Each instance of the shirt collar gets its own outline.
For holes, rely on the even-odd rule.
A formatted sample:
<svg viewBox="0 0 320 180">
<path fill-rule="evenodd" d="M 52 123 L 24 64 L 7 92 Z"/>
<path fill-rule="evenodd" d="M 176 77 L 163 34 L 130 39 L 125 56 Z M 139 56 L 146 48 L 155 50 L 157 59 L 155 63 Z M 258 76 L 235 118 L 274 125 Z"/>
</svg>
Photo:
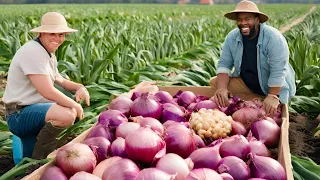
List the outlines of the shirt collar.
<svg viewBox="0 0 320 180">
<path fill-rule="evenodd" d="M 52 57 L 51 53 L 46 49 L 40 40 L 39 37 L 36 37 L 34 40 L 40 44 L 47 52 L 49 54 L 50 58 Z"/>
</svg>

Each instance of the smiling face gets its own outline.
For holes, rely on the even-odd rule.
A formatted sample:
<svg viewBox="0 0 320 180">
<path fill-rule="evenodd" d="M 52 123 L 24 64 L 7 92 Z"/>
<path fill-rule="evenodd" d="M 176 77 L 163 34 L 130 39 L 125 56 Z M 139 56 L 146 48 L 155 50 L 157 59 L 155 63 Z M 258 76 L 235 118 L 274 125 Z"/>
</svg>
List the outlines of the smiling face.
<svg viewBox="0 0 320 180">
<path fill-rule="evenodd" d="M 64 42 L 65 36 L 66 33 L 40 33 L 40 34 L 39 38 L 41 42 L 48 52 L 53 53 L 57 50 L 60 45 Z"/>
<path fill-rule="evenodd" d="M 252 38 L 256 36 L 258 32 L 259 23 L 259 16 L 258 16 L 254 13 L 238 13 L 237 15 L 237 19 L 236 21 L 237 25 L 240 30 L 242 34 L 242 35 L 247 36 L 251 35 L 249 36 Z"/>
</svg>

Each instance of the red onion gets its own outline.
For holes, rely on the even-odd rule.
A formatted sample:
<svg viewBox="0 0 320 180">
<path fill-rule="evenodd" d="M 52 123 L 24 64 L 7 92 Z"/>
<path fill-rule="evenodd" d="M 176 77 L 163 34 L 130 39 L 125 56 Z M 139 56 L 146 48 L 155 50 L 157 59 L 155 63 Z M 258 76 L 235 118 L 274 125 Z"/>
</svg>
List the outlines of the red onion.
<svg viewBox="0 0 320 180">
<path fill-rule="evenodd" d="M 265 144 L 260 141 L 259 141 L 254 138 L 253 137 L 250 141 L 249 139 L 249 144 L 251 151 L 251 153 L 253 153 L 257 155 L 262 156 L 271 157 L 271 154 L 267 147 L 266 148 Z"/>
<path fill-rule="evenodd" d="M 55 166 L 50 166 L 52 167 L 48 167 L 43 173 L 40 179 L 41 180 L 68 180 L 67 176 L 64 173 L 59 167 Z"/>
<path fill-rule="evenodd" d="M 93 171 L 93 173 L 92 174 L 98 177 L 102 178 L 102 176 L 104 172 L 105 171 L 111 167 L 114 163 L 123 158 L 116 156 L 115 157 L 111 157 L 102 161 L 97 165 Z"/>
<path fill-rule="evenodd" d="M 251 178 L 249 179 L 247 180 L 265 180 L 267 179 L 259 178 Z"/>
<path fill-rule="evenodd" d="M 258 178 L 262 178 L 270 180 L 286 180 L 286 174 L 284 169 L 280 163 L 274 159 L 269 157 L 259 156 L 251 153 L 249 154 L 250 158 L 250 166 L 252 174 L 252 176 Z"/>
<path fill-rule="evenodd" d="M 142 96 L 140 95 L 143 93 L 139 92 L 133 92 L 131 99 L 133 101 Z"/>
<path fill-rule="evenodd" d="M 125 122 L 121 124 L 116 128 L 116 137 L 121 137 L 125 139 L 127 135 L 136 130 L 140 128 L 140 125 L 138 123 L 132 122 Z"/>
<path fill-rule="evenodd" d="M 113 142 L 114 138 L 115 139 L 113 131 L 111 128 L 105 125 L 99 124 L 98 124 L 94 127 L 93 127 L 87 137 L 87 138 L 96 137 L 103 137 L 110 141 L 108 142 Z"/>
<path fill-rule="evenodd" d="M 211 169 L 207 168 L 202 168 L 198 169 L 193 169 L 189 174 L 186 179 L 187 180 L 223 180 L 221 176 L 215 171 Z"/>
<path fill-rule="evenodd" d="M 136 164 L 131 160 L 129 159 L 123 158 L 119 160 L 118 160 L 107 169 L 104 172 L 102 176 L 102 180 L 134 180 L 140 171 L 140 170 Z"/>
<path fill-rule="evenodd" d="M 221 176 L 223 180 L 234 180 L 234 179 L 230 174 L 226 173 L 221 173 L 220 176 Z"/>
<path fill-rule="evenodd" d="M 113 156 L 119 156 L 125 158 L 127 158 L 128 157 L 125 150 L 125 139 L 121 137 L 118 137 L 117 139 L 112 142 L 110 149 L 110 155 Z"/>
<path fill-rule="evenodd" d="M 191 112 L 197 111 L 196 108 L 197 103 L 191 103 L 187 108 L 188 111 Z"/>
<path fill-rule="evenodd" d="M 136 180 L 176 180 L 175 177 L 175 175 L 170 175 L 167 173 L 159 169 L 155 168 L 147 168 L 142 170 L 141 170 L 135 179 Z"/>
<path fill-rule="evenodd" d="M 166 152 L 165 151 L 166 144 L 163 139 L 160 138 L 154 131 L 149 128 L 151 127 L 142 127 L 137 130 L 131 133 L 129 137 L 128 135 L 125 140 L 125 149 L 127 154 L 129 158 L 135 161 L 138 161 L 146 164 L 150 164 L 155 158 L 159 158 L 163 156 Z"/>
<path fill-rule="evenodd" d="M 131 116 L 136 116 L 151 117 L 156 119 L 160 119 L 162 110 L 161 106 L 155 99 L 150 96 L 149 97 L 149 93 L 143 93 L 140 97 L 135 100 L 134 101 L 132 105 L 130 110 Z"/>
<path fill-rule="evenodd" d="M 99 115 L 98 122 L 100 124 L 106 125 L 110 127 L 116 127 L 123 122 L 127 122 L 128 120 L 126 116 L 121 112 L 117 110 L 106 110 L 108 111 L 104 111 Z"/>
<path fill-rule="evenodd" d="M 237 157 L 233 156 L 223 157 L 222 159 L 219 163 L 218 168 L 218 172 L 221 173 L 227 173 L 231 175 L 235 180 L 246 180 L 250 178 L 251 176 L 250 168 L 249 168 L 243 160 Z"/>
<path fill-rule="evenodd" d="M 190 126 L 189 122 L 178 122 L 171 120 L 170 120 L 166 121 L 166 122 L 162 124 L 165 129 L 172 125 L 183 125 L 188 128 L 190 127 Z"/>
<path fill-rule="evenodd" d="M 280 136 L 280 128 L 278 125 L 267 120 L 262 120 L 254 122 L 251 126 L 251 131 L 254 136 L 255 137 L 260 141 L 264 143 L 267 147 L 274 147 L 279 144 L 278 143 Z"/>
<path fill-rule="evenodd" d="M 85 139 L 82 143 L 89 145 L 89 146 L 94 153 L 97 159 L 97 163 L 98 163 L 107 158 L 108 153 L 110 145 L 110 141 L 103 137 L 93 137 Z"/>
<path fill-rule="evenodd" d="M 159 134 L 163 134 L 164 133 L 164 129 L 163 125 L 159 122 L 159 120 L 149 117 L 144 118 L 141 116 L 137 116 L 139 117 L 132 117 L 131 119 L 135 122 L 139 123 L 141 127 L 143 127 L 150 126 L 152 130 L 153 130 L 159 133 Z"/>
<path fill-rule="evenodd" d="M 164 123 L 169 120 L 172 120 L 178 122 L 186 122 L 186 119 L 185 114 L 181 109 L 181 108 L 174 104 L 170 103 L 166 103 L 162 105 L 162 109 L 163 107 L 161 122 Z"/>
<path fill-rule="evenodd" d="M 248 107 L 244 107 L 244 108 L 238 110 L 232 114 L 232 117 L 234 121 L 236 121 L 240 122 L 247 128 L 249 128 L 252 122 L 253 122 L 259 119 L 259 118 L 262 114 L 262 109 L 256 109 Z"/>
<path fill-rule="evenodd" d="M 195 102 L 196 100 L 196 96 L 193 92 L 189 91 L 185 91 L 181 93 L 178 98 L 178 101 L 177 101 L 180 106 L 188 107 L 190 104 Z"/>
<path fill-rule="evenodd" d="M 133 102 L 129 97 L 123 95 L 121 96 L 120 96 L 113 100 L 112 101 L 109 105 L 108 108 L 110 110 L 117 110 L 124 114 L 124 115 L 128 117 L 130 114 L 130 108 Z"/>
<path fill-rule="evenodd" d="M 187 158 L 194 151 L 196 147 L 194 139 L 190 130 L 183 125 L 182 124 L 177 125 L 179 124 L 173 126 L 173 125 L 168 127 L 165 131 L 164 139 L 166 143 L 166 147 L 167 153 L 175 153 L 179 155 L 183 158 Z"/>
<path fill-rule="evenodd" d="M 95 167 L 97 162 L 96 158 L 94 154 L 88 145 L 80 143 L 69 143 L 71 144 L 67 144 L 59 149 L 57 153 L 55 161 L 57 166 L 61 168 L 67 176 L 71 176 L 78 172 L 83 171 L 91 173 Z"/>
<path fill-rule="evenodd" d="M 273 120 L 279 125 L 277 126 L 281 126 L 282 122 L 281 111 L 281 109 L 278 109 L 276 113 L 273 118 Z"/>
<path fill-rule="evenodd" d="M 189 167 L 185 160 L 178 155 L 173 153 L 169 153 L 160 158 L 155 167 L 171 175 L 176 175 L 175 180 L 185 180 L 188 175 L 190 171 L 193 167 Z"/>
<path fill-rule="evenodd" d="M 196 95 L 196 103 L 207 100 L 208 100 L 210 99 L 206 96 L 200 95 Z"/>
<path fill-rule="evenodd" d="M 206 146 L 204 142 L 201 138 L 201 137 L 194 133 L 193 134 L 192 136 L 195 142 L 196 146 L 196 148 L 202 148 Z"/>
<path fill-rule="evenodd" d="M 240 135 L 244 135 L 244 137 L 247 133 L 247 130 L 245 126 L 240 122 L 236 121 L 232 121 L 231 126 L 232 124 L 232 134 L 235 135 L 239 134 Z"/>
<path fill-rule="evenodd" d="M 70 180 L 100 180 L 102 179 L 92 174 L 82 171 L 80 172 L 78 172 L 69 179 Z"/>
<path fill-rule="evenodd" d="M 216 170 L 217 166 L 221 159 L 221 157 L 219 153 L 219 148 L 215 147 L 207 147 L 205 148 L 201 148 L 196 150 L 189 156 L 194 164 L 194 168 L 209 168 L 215 170 Z"/>
<path fill-rule="evenodd" d="M 226 141 L 222 143 L 219 150 L 222 157 L 233 156 L 235 156 L 244 160 L 248 159 L 247 158 L 247 156 L 250 152 L 250 148 L 249 144 L 247 140 L 244 136 L 240 135 L 236 135 L 232 140 Z"/>
<path fill-rule="evenodd" d="M 159 100 L 159 102 L 163 104 L 165 103 L 169 103 L 173 101 L 173 98 L 168 92 L 164 91 L 160 91 L 155 94 L 155 95 Z"/>
<path fill-rule="evenodd" d="M 206 100 L 198 102 L 196 106 L 195 107 L 196 110 L 200 110 L 201 108 L 210 109 L 214 109 L 218 108 L 217 104 L 214 102 L 210 100 Z"/>
</svg>

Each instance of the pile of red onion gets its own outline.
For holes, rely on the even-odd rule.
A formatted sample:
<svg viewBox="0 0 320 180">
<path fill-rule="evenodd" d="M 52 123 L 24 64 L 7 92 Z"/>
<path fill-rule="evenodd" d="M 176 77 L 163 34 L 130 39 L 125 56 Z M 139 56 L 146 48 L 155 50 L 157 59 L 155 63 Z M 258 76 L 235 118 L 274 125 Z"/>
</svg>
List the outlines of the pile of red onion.
<svg viewBox="0 0 320 180">
<path fill-rule="evenodd" d="M 286 174 L 281 164 L 271 157 L 270 148 L 276 147 L 279 141 L 281 120 L 279 121 L 281 113 L 280 107 L 274 117 L 266 117 L 261 106 L 261 102 L 256 100 L 244 101 L 237 97 L 231 98 L 229 107 L 219 108 L 215 102 L 214 98 L 198 95 L 190 91 L 179 91 L 173 96 L 165 91 L 161 91 L 149 84 L 147 88 L 139 87 L 139 91 L 135 91 L 131 97 L 122 95 L 113 100 L 105 111 L 100 113 L 97 124 L 93 127 L 85 140 L 81 143 L 69 143 L 58 150 L 54 165 L 46 169 L 41 179 L 68 179 L 79 180 L 84 178 L 108 180 L 135 180 L 144 179 L 193 180 L 200 179 L 233 180 L 261 179 L 282 180 L 286 179 Z M 188 121 L 191 113 L 198 111 L 202 108 L 211 109 L 218 109 L 233 118 L 232 127 L 232 132 L 227 138 L 214 140 L 202 139 L 196 135 L 196 130 L 191 129 Z"/>
</svg>

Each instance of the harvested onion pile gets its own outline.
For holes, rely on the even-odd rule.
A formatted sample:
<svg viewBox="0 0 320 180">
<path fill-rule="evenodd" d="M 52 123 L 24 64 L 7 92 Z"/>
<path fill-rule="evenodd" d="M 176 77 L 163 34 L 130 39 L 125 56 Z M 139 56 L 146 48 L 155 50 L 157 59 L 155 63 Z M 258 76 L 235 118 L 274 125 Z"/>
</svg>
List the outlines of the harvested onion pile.
<svg viewBox="0 0 320 180">
<path fill-rule="evenodd" d="M 210 138 L 210 137 L 214 139 L 223 138 L 227 137 L 227 136 L 232 130 L 231 121 L 232 123 L 232 117 L 225 114 L 217 109 L 206 109 L 202 108 L 197 112 L 193 112 L 191 115 L 190 120 L 190 124 L 193 129 L 202 139 L 206 138 Z"/>
</svg>

